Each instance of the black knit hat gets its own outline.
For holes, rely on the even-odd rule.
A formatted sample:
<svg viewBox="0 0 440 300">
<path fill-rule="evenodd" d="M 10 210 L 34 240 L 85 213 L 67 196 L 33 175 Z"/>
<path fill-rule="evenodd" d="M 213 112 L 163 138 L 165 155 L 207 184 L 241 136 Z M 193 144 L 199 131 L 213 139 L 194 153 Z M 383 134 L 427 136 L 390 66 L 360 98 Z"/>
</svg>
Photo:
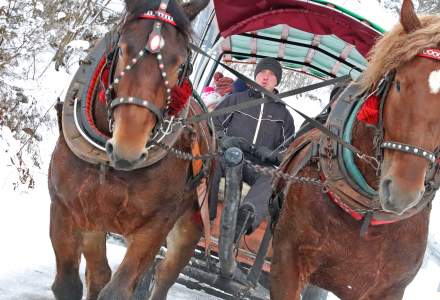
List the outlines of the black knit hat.
<svg viewBox="0 0 440 300">
<path fill-rule="evenodd" d="M 267 69 L 273 72 L 275 75 L 277 79 L 277 86 L 280 82 L 282 77 L 282 68 L 280 63 L 275 58 L 269 57 L 267 57 L 262 59 L 257 63 L 256 68 L 254 74 L 254 78 L 256 77 L 258 73 L 262 71 Z"/>
</svg>

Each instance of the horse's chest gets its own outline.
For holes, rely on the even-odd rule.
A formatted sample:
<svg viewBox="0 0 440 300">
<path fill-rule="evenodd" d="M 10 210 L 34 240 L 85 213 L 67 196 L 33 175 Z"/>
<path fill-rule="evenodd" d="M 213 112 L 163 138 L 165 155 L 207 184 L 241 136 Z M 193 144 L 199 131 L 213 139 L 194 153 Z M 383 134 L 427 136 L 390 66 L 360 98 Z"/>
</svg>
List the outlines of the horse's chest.
<svg viewBox="0 0 440 300">
<path fill-rule="evenodd" d="M 147 178 L 141 179 L 126 180 L 116 177 L 109 177 L 103 182 L 99 182 L 92 173 L 90 176 L 83 181 L 79 188 L 77 196 L 71 203 L 76 221 L 83 227 L 94 230 L 108 228 L 117 232 L 124 232 L 137 227 L 148 219 L 160 217 L 160 215 L 176 211 L 183 204 L 184 198 L 182 192 L 184 188 L 184 181 L 177 180 L 173 185 L 167 184 L 160 184 L 152 180 L 148 181 Z"/>
</svg>

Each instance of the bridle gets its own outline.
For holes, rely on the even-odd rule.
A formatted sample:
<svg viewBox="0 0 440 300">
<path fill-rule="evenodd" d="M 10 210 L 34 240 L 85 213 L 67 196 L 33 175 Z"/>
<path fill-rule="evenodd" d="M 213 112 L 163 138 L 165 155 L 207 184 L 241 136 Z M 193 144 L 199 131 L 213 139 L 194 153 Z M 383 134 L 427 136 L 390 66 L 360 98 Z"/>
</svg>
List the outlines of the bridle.
<svg viewBox="0 0 440 300">
<path fill-rule="evenodd" d="M 438 147 L 433 152 L 413 145 L 392 141 L 385 141 L 383 138 L 384 134 L 383 119 L 383 112 L 385 100 L 391 87 L 395 80 L 396 71 L 394 70 L 386 75 L 380 84 L 377 90 L 377 93 L 380 99 L 379 112 L 379 120 L 375 139 L 376 151 L 376 157 L 381 163 L 383 155 L 382 151 L 385 149 L 394 150 L 414 155 L 422 158 L 428 160 L 430 164 L 434 164 L 436 161 L 440 153 L 440 147 Z M 440 49 L 429 48 L 424 50 L 416 56 L 440 61 Z M 376 146 L 380 144 L 380 148 Z"/>
<path fill-rule="evenodd" d="M 153 28 L 150 34 L 147 42 L 143 49 L 138 52 L 137 56 L 131 59 L 131 63 L 124 67 L 123 71 L 114 77 L 113 81 L 106 90 L 106 98 L 108 109 L 109 129 L 112 133 L 113 121 L 113 112 L 115 108 L 121 105 L 134 105 L 146 108 L 154 114 L 156 118 L 156 126 L 152 133 L 154 135 L 168 116 L 168 111 L 172 100 L 171 93 L 172 88 L 169 82 L 168 75 L 165 70 L 165 66 L 161 51 L 165 44 L 162 34 L 162 29 L 163 23 L 167 23 L 173 26 L 177 26 L 172 15 L 167 13 L 168 4 L 170 0 L 162 0 L 157 10 L 155 11 L 150 10 L 138 16 L 138 19 L 154 20 Z M 136 64 L 145 57 L 149 53 L 155 55 L 165 88 L 166 98 L 166 106 L 162 109 L 158 108 L 151 100 L 134 97 L 133 96 L 113 98 L 115 88 L 126 74 L 128 72 L 133 69 Z M 179 78 L 177 83 L 179 86 L 191 70 L 190 61 L 190 52 L 188 49 L 188 56 L 186 62 L 180 66 L 179 73 Z M 168 123 L 172 122 L 172 119 Z"/>
</svg>

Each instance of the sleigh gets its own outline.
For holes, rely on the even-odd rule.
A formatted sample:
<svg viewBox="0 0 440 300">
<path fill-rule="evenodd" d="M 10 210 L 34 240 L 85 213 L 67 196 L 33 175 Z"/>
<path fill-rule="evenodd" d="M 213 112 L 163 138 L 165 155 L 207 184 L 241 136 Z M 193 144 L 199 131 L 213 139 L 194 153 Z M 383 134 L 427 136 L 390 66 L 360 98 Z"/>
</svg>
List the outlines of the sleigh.
<svg viewBox="0 0 440 300">
<path fill-rule="evenodd" d="M 327 1 L 286 1 L 276 0 L 266 1 L 260 6 L 245 0 L 223 1 L 218 0 L 201 14 L 197 29 L 201 37 L 194 55 L 192 81 L 196 91 L 193 95 L 201 101 L 200 96 L 204 87 L 209 86 L 216 71 L 221 71 L 232 77 L 249 74 L 257 60 L 264 57 L 275 57 L 280 61 L 285 71 L 295 74 L 304 74 L 314 84 L 331 80 L 338 84 L 338 78 L 349 77 L 355 80 L 367 66 L 366 55 L 375 41 L 385 31 L 380 27 L 351 11 Z M 269 299 L 268 284 L 268 275 L 271 259 L 271 225 L 269 219 L 265 221 L 250 235 L 242 235 L 239 241 L 234 242 L 235 224 L 240 203 L 246 192 L 246 187 L 242 189 L 241 173 L 242 160 L 237 160 L 237 156 L 243 155 L 238 149 L 229 149 L 236 152 L 225 158 L 233 160 L 226 172 L 225 187 L 220 194 L 216 217 L 212 223 L 209 231 L 205 230 L 205 236 L 200 241 L 190 264 L 186 266 L 178 282 L 194 289 L 199 289 L 215 296 L 227 299 Z M 328 292 L 312 287 L 304 290 L 303 299 L 325 299 Z M 283 96 L 294 95 L 302 91 L 295 90 L 279 94 Z M 159 261 L 166 251 L 165 246 L 157 257 Z M 148 280 L 153 279 L 147 276 L 143 285 L 149 286 Z M 206 238 L 207 231 L 210 237 Z M 310 91 L 316 86 L 312 85 Z"/>
</svg>

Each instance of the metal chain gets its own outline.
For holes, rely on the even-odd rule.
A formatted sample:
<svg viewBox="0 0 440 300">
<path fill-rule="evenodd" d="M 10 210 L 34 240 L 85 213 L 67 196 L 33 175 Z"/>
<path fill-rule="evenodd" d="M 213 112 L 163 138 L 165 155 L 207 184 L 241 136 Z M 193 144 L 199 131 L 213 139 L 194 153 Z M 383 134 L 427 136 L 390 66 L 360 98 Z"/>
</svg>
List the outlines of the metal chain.
<svg viewBox="0 0 440 300">
<path fill-rule="evenodd" d="M 188 152 L 183 151 L 170 146 L 162 142 L 151 141 L 150 144 L 158 146 L 176 156 L 177 158 L 188 161 L 197 160 L 210 160 L 222 155 L 224 153 L 220 152 L 216 152 L 210 153 L 203 155 L 195 155 L 195 156 Z"/>
<path fill-rule="evenodd" d="M 302 183 L 315 185 L 320 187 L 324 187 L 326 184 L 322 182 L 318 179 L 306 177 L 298 176 L 293 176 L 287 173 L 285 173 L 272 167 L 268 167 L 259 165 L 252 162 L 248 160 L 244 160 L 247 165 L 254 170 L 259 173 L 270 176 L 276 178 L 282 179 L 288 182 L 298 182 Z"/>
<path fill-rule="evenodd" d="M 323 188 L 326 184 L 322 182 L 318 179 L 306 177 L 297 176 L 293 176 L 271 167 L 262 166 L 245 159 L 244 162 L 251 168 L 256 172 L 276 178 L 282 179 L 288 182 L 298 182 L 315 185 Z M 210 153 L 203 155 L 197 155 L 195 156 L 190 153 L 177 149 L 166 144 L 162 142 L 156 142 L 152 141 L 151 144 L 158 146 L 176 156 L 177 158 L 188 161 L 197 160 L 207 160 L 214 159 L 219 156 L 223 155 L 223 152 L 216 152 Z"/>
</svg>

